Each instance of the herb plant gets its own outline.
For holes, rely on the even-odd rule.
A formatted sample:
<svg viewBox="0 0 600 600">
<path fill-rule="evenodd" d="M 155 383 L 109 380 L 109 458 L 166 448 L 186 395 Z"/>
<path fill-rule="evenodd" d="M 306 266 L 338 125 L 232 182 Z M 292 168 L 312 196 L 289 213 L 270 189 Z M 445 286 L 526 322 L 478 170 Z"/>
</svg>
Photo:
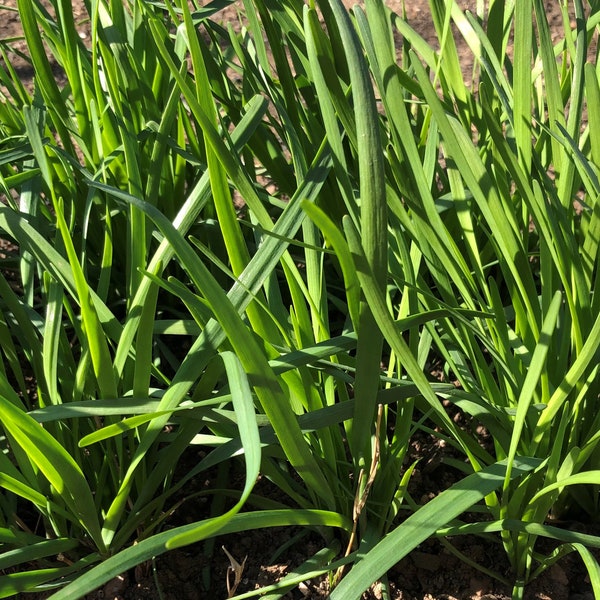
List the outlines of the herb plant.
<svg viewBox="0 0 600 600">
<path fill-rule="evenodd" d="M 82 597 L 114 576 L 172 549 L 230 532 L 298 524 L 320 532 L 323 548 L 296 571 L 271 588 L 238 595 L 280 597 L 304 579 L 329 572 L 333 599 L 356 598 L 422 541 L 436 535 L 453 551 L 448 535 L 499 535 L 513 569 L 513 596 L 520 599 L 528 582 L 568 552 L 577 551 L 586 564 L 595 594 L 600 594 L 600 569 L 591 551 L 600 539 L 547 524 L 576 510 L 597 517 L 599 312 L 597 292 L 600 88 L 591 41 L 599 18 L 596 4 L 574 0 L 575 29 L 570 26 L 564 0 L 565 34 L 553 44 L 541 0 L 478 2 L 476 14 L 463 13 L 453 0 L 429 0 L 440 47 L 429 47 L 405 19 L 376 0 L 348 12 L 339 0 L 244 0 L 238 29 L 219 22 L 219 9 L 233 2 L 88 1 L 89 38 L 80 38 L 70 2 L 18 0 L 34 85 L 25 89 L 9 57 L 14 40 L 1 41 L 0 164 L 0 229 L 10 251 L 0 276 L 0 419 L 3 433 L 0 472 L 0 598 L 24 591 L 54 590 L 53 599 Z M 453 450 L 458 482 L 422 507 L 406 491 L 414 466 L 407 460 L 410 440 L 417 430 L 436 431 Z M 246 474 L 243 489 L 225 491 L 236 500 L 226 509 L 219 488 L 204 491 L 216 499 L 204 519 L 185 526 L 170 527 L 169 512 L 197 497 L 185 488 L 194 477 L 217 466 L 225 475 L 241 454 Z M 282 490 L 278 503 L 251 493 L 259 473 Z M 183 474 L 176 467 L 191 444 L 205 446 L 207 456 Z M 473 73 L 465 76 L 457 48 L 459 38 L 473 51 Z M 539 536 L 560 541 L 549 557 L 535 550 Z M 461 429 L 449 415 L 447 403 L 467 419 Z M 491 434 L 491 446 L 480 445 L 479 426 Z M 442 380 L 431 375 L 433 363 L 440 365 Z M 466 523 L 465 511 L 482 517 Z M 33 507 L 40 521 L 27 520 Z"/>
</svg>

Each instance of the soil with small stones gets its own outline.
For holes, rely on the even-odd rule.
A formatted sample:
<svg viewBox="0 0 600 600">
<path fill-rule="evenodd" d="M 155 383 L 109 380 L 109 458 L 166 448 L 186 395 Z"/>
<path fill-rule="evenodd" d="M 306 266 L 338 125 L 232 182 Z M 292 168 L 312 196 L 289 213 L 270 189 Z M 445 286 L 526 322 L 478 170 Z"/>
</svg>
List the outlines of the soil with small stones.
<svg viewBox="0 0 600 600">
<path fill-rule="evenodd" d="M 227 582 L 233 583 L 230 557 L 244 566 L 236 593 L 243 593 L 275 582 L 308 559 L 323 546 L 323 541 L 318 535 L 299 528 L 271 528 L 221 537 L 170 552 L 125 573 L 88 596 L 88 600 L 144 600 L 156 598 L 173 600 L 224 599 L 228 597 Z M 388 574 L 390 596 L 396 600 L 432 600 L 439 599 L 504 600 L 510 598 L 511 587 L 468 565 L 453 552 L 448 545 L 437 539 L 429 539 L 397 563 Z M 409 489 L 412 498 L 423 504 L 460 479 L 460 475 L 443 461 L 451 451 L 435 437 L 420 433 L 413 439 L 407 465 L 418 459 L 419 463 L 412 476 Z M 580 560 L 572 553 L 543 574 L 527 588 L 525 598 L 541 600 L 593 600 L 589 578 Z M 452 547 L 478 566 L 510 581 L 510 568 L 501 546 L 473 536 L 462 536 L 447 540 Z M 425 40 L 435 46 L 437 40 L 426 0 L 412 0 L 404 9 L 409 21 Z M 210 495 L 183 504 L 167 519 L 166 528 L 190 523 L 210 515 Z M 16 39 L 11 44 L 19 51 L 25 51 L 24 45 L 17 39 L 22 32 L 18 13 L 1 10 L 0 39 Z M 284 597 L 290 599 L 326 598 L 329 592 L 327 577 L 305 582 Z M 557 32 L 563 27 L 559 1 L 546 1 L 548 22 Z M 195 480 L 185 494 L 214 488 L 213 474 Z M 185 454 L 179 469 L 183 472 L 193 467 L 201 457 L 198 449 L 192 448 Z M 15 66 L 26 84 L 31 84 L 32 73 L 26 61 L 13 57 Z M 86 36 L 85 11 L 81 0 L 72 1 L 76 22 L 82 22 L 81 35 Z M 259 480 L 255 492 L 275 500 L 279 492 L 265 480 Z M 237 6 L 230 6 L 215 17 L 226 22 L 237 23 Z M 568 527 L 598 535 L 600 530 L 596 524 L 567 523 Z M 459 46 L 466 75 L 470 69 L 471 56 L 467 48 Z M 383 597 L 380 583 L 362 597 L 371 600 Z M 242 473 L 230 472 L 231 488 L 243 480 Z M 388 5 L 398 13 L 402 10 L 402 0 L 389 0 Z M 462 8 L 475 10 L 476 1 L 459 1 Z M 0 9 L 17 5 L 15 0 L 3 0 Z M 26 597 L 34 600 L 46 597 L 35 593 Z M 538 549 L 548 554 L 553 548 L 549 545 Z M 355 0 L 344 0 L 350 8 Z M 56 76 L 60 79 L 60 69 L 56 68 Z"/>
</svg>

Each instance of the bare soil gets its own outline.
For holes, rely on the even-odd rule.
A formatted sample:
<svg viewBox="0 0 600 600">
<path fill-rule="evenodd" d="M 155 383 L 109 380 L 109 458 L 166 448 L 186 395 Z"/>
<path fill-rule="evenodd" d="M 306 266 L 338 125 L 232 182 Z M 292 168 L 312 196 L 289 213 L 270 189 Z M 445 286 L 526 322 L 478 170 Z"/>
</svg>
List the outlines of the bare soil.
<svg viewBox="0 0 600 600">
<path fill-rule="evenodd" d="M 224 599 L 228 597 L 227 583 L 230 561 L 222 547 L 239 563 L 246 561 L 237 594 L 273 583 L 311 556 L 322 547 L 322 541 L 316 533 L 288 528 L 272 528 L 242 534 L 222 536 L 214 540 L 173 551 L 122 575 L 87 597 L 91 600 L 145 600 L 149 599 L 180 600 Z M 509 600 L 511 589 L 462 561 L 438 540 L 432 539 L 422 544 L 394 567 L 389 574 L 390 595 L 396 600 Z M 422 459 L 412 478 L 409 491 L 416 501 L 426 502 L 458 479 L 458 474 L 442 462 L 444 450 L 436 438 L 420 435 L 413 441 L 410 460 Z M 527 600 L 590 600 L 594 598 L 586 571 L 577 556 L 569 555 L 531 584 L 526 593 Z M 449 541 L 475 564 L 510 578 L 510 568 L 501 546 L 488 544 L 479 538 L 466 536 Z M 388 0 L 388 5 L 397 12 L 405 10 L 408 21 L 432 45 L 437 44 L 427 0 Z M 167 528 L 205 518 L 210 512 L 210 499 L 185 504 L 167 520 Z M 0 39 L 13 39 L 15 48 L 24 52 L 25 47 L 18 39 L 22 32 L 18 13 L 1 10 Z M 327 578 L 306 582 L 285 597 L 291 599 L 326 598 L 329 591 Z M 552 28 L 558 31 L 563 27 L 559 1 L 546 1 L 548 19 Z M 82 0 L 72 0 L 76 20 L 82 22 L 81 35 L 86 36 L 85 11 Z M 32 72 L 26 61 L 16 57 L 15 64 L 25 83 L 31 83 Z M 237 5 L 224 9 L 216 18 L 225 22 L 237 22 Z M 266 481 L 258 481 L 256 492 L 260 494 L 276 496 L 277 492 Z M 211 476 L 194 482 L 194 491 L 211 488 Z M 466 71 L 470 68 L 471 54 L 464 45 L 460 47 Z M 381 599 L 381 587 L 376 584 L 364 599 Z M 194 465 L 198 458 L 196 449 L 191 449 L 184 458 L 188 465 Z M 573 523 L 569 525 L 598 534 L 590 524 Z M 476 0 L 458 2 L 465 9 L 475 10 Z M 3 0 L 0 7 L 16 7 L 16 0 Z M 349 8 L 355 0 L 344 0 Z M 238 476 L 231 472 L 232 483 Z M 27 595 L 28 599 L 42 596 Z"/>
</svg>

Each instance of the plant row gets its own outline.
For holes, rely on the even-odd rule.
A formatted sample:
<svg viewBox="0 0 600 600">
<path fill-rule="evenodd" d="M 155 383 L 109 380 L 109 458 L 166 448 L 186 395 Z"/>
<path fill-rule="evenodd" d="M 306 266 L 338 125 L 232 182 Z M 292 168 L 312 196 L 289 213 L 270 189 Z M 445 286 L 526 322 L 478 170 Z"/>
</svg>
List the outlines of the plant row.
<svg viewBox="0 0 600 600">
<path fill-rule="evenodd" d="M 347 12 L 340 0 L 243 0 L 238 24 L 220 22 L 220 11 L 234 2 L 86 0 L 86 20 L 76 23 L 72 5 L 64 0 L 17 0 L 27 52 L 13 39 L 0 40 L 0 228 L 7 254 L 0 272 L 0 598 L 24 591 L 49 591 L 53 600 L 82 597 L 115 576 L 172 549 L 228 533 L 278 526 L 303 526 L 320 534 L 323 549 L 274 587 L 238 595 L 280 597 L 304 579 L 329 572 L 332 600 L 357 598 L 379 578 L 387 595 L 387 571 L 423 541 L 436 535 L 455 553 L 452 536 L 476 535 L 501 541 L 512 568 L 512 579 L 485 571 L 513 587 L 513 597 L 522 598 L 526 584 L 570 551 L 580 554 L 600 598 L 600 568 L 592 551 L 600 539 L 547 524 L 574 515 L 596 520 L 599 514 L 600 274 L 600 87 L 594 47 L 600 13 L 596 2 L 560 1 L 565 27 L 554 41 L 542 0 L 478 3 L 476 13 L 463 12 L 454 0 L 428 1 L 438 43 L 429 46 L 407 19 L 375 0 Z M 445 459 L 458 481 L 422 507 L 407 490 L 412 472 L 409 444 L 417 432 L 434 433 L 452 450 Z M 241 460 L 245 479 L 241 489 L 202 491 L 214 500 L 204 519 L 178 528 L 168 522 L 174 508 L 198 501 L 191 482 L 204 473 L 227 473 Z M 175 468 L 190 447 L 201 445 L 206 455 L 184 474 Z M 277 501 L 252 493 L 259 474 L 280 489 Z M 21 83 L 16 56 L 35 74 L 31 88 Z M 539 538 L 557 540 L 549 556 L 537 551 Z M 459 60 L 466 47 L 473 59 L 472 73 Z M 482 426 L 493 442 L 482 444 Z"/>
</svg>

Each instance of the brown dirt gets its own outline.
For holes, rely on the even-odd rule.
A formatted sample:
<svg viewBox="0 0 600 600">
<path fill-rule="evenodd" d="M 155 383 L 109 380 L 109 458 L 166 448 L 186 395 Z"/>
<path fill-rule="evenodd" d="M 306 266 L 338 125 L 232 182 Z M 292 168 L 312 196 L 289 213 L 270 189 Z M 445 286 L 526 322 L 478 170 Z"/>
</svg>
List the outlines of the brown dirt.
<svg viewBox="0 0 600 600">
<path fill-rule="evenodd" d="M 238 594 L 273 583 L 320 549 L 322 541 L 316 534 L 288 528 L 273 528 L 235 535 L 223 536 L 211 542 L 198 544 L 168 553 L 119 577 L 88 596 L 88 600 L 145 600 L 155 598 L 173 600 L 226 599 L 229 561 L 222 546 L 239 562 L 246 560 Z M 431 539 L 422 544 L 394 567 L 389 574 L 391 596 L 396 600 L 506 600 L 510 598 L 509 588 L 460 561 L 439 540 Z M 529 586 L 525 596 L 529 600 L 593 600 L 589 579 L 580 561 L 571 554 Z M 425 462 L 413 475 L 410 491 L 412 497 L 423 503 L 456 480 L 456 474 L 440 461 Z M 509 566 L 501 548 L 473 536 L 450 540 L 454 546 L 478 565 L 509 577 Z M 437 42 L 426 0 L 415 0 L 405 3 L 406 16 L 415 29 L 433 46 Z M 0 25 L 0 39 L 14 39 L 13 47 L 23 52 L 25 46 L 18 40 L 21 30 L 17 13 L 2 10 Z M 168 520 L 168 526 L 175 526 L 206 517 L 209 504 L 205 503 L 185 504 Z M 288 599 L 326 598 L 328 594 L 327 579 L 308 581 L 287 595 Z M 439 441 L 422 435 L 413 442 L 412 459 L 440 455 Z M 559 3 L 555 0 L 546 1 L 548 19 L 552 28 L 561 29 L 562 21 Z M 25 60 L 16 58 L 15 64 L 25 82 L 30 82 L 32 74 Z M 225 8 L 216 19 L 237 22 L 237 6 Z M 73 10 L 77 19 L 85 15 L 82 0 L 73 0 Z M 364 599 L 381 599 L 381 589 L 376 584 Z M 398 13 L 402 10 L 402 0 L 388 0 L 387 4 Z M 194 483 L 197 489 L 210 488 L 210 478 Z M 458 2 L 462 7 L 475 10 L 476 0 Z M 462 47 L 461 51 L 466 65 L 471 61 L 468 48 Z M 257 492 L 275 493 L 259 481 Z M 17 0 L 3 0 L 0 7 L 14 7 Z M 196 451 L 190 451 L 187 458 L 194 464 Z M 344 0 L 349 7 L 357 2 L 353 0 Z M 43 595 L 26 595 L 32 600 Z"/>
<path fill-rule="evenodd" d="M 197 544 L 160 556 L 151 564 L 140 567 L 87 596 L 87 600 L 145 600 L 149 598 L 172 600 L 226 599 L 229 561 L 222 547 L 239 563 L 244 562 L 244 569 L 237 593 L 247 592 L 276 582 L 323 547 L 323 541 L 317 534 L 297 528 L 273 528 L 219 537 L 213 542 Z M 512 589 L 459 560 L 439 539 L 429 539 L 396 564 L 388 574 L 391 599 L 396 600 L 510 600 Z M 408 463 L 419 459 L 421 467 L 414 472 L 409 488 L 411 498 L 423 505 L 457 481 L 459 476 L 454 469 L 444 464 L 443 459 L 451 451 L 432 435 L 418 432 L 412 443 Z M 574 555 L 569 555 L 529 585 L 524 600 L 593 600 L 589 578 L 581 561 Z M 510 568 L 501 544 L 491 544 L 474 536 L 460 536 L 448 540 L 454 547 L 478 565 L 510 580 Z M 328 597 L 329 588 L 327 577 L 305 582 L 285 596 L 286 600 L 323 599 Z M 207 516 L 208 504 L 185 506 L 169 520 L 168 526 L 178 526 Z M 256 490 L 258 494 L 278 500 L 281 494 L 266 481 L 259 481 Z M 363 595 L 363 600 L 378 600 L 382 598 L 380 584 L 375 584 L 371 590 Z M 188 494 L 203 488 L 210 489 L 212 481 L 208 478 L 193 483 L 193 489 L 185 490 Z M 548 555 L 553 548 L 550 544 L 540 544 L 538 551 Z M 585 532 L 599 534 L 598 528 L 586 525 Z M 241 482 L 242 476 L 231 473 L 231 480 Z M 572 527 L 584 530 L 583 523 L 572 523 Z M 187 457 L 192 465 L 197 458 L 190 453 Z"/>
</svg>

